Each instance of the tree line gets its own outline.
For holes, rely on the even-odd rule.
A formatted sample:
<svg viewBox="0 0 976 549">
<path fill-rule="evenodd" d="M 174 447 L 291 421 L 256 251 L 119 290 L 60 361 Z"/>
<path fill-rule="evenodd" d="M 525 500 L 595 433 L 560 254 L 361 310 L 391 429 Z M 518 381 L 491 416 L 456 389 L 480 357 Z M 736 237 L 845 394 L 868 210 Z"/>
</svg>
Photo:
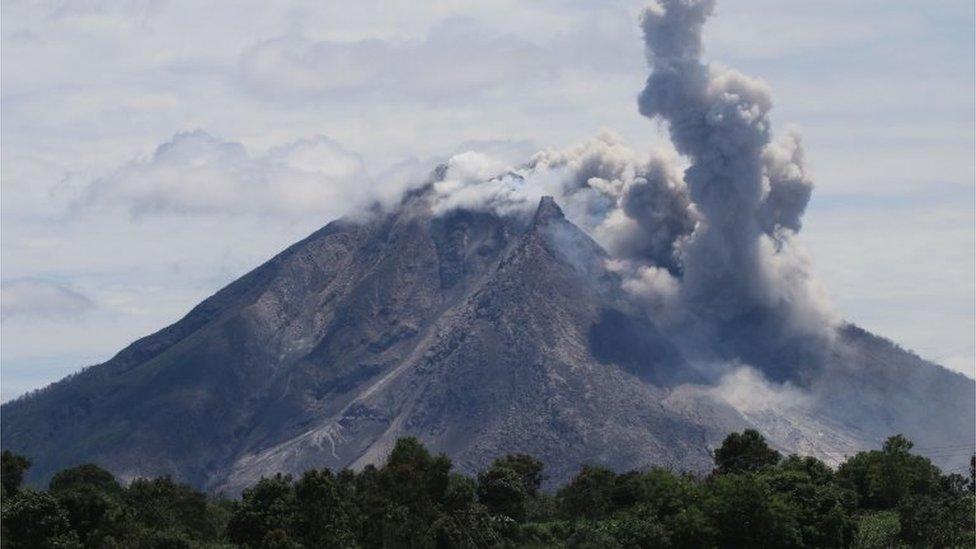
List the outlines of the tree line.
<svg viewBox="0 0 976 549">
<path fill-rule="evenodd" d="M 860 452 L 834 470 L 816 458 L 782 454 L 769 447 L 760 433 L 748 430 L 730 435 L 714 453 L 715 468 L 708 476 L 679 473 L 658 467 L 619 474 L 600 466 L 584 466 L 570 482 L 554 492 L 543 491 L 544 464 L 527 454 L 502 456 L 475 477 L 452 472 L 452 461 L 444 455 L 433 455 L 415 438 L 400 438 L 384 464 L 357 471 L 309 470 L 297 478 L 281 474 L 259 480 L 235 500 L 206 494 L 169 478 L 137 479 L 124 486 L 110 472 L 90 463 L 55 473 L 45 491 L 24 486 L 21 480 L 31 461 L 8 451 L 2 453 L 0 544 L 5 548 L 213 548 L 236 547 L 271 549 L 350 548 L 598 548 L 807 547 L 974 547 L 975 455 L 971 461 L 970 475 L 945 474 L 928 459 L 912 453 L 912 443 L 901 435 L 889 438 L 880 450 Z"/>
</svg>

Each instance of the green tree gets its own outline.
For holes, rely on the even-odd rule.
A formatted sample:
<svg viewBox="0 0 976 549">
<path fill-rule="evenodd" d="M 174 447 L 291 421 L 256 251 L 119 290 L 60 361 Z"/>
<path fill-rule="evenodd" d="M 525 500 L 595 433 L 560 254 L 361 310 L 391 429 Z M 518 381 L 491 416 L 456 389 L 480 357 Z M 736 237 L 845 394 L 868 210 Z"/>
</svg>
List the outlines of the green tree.
<svg viewBox="0 0 976 549">
<path fill-rule="evenodd" d="M 354 505 L 351 496 L 330 470 L 326 469 L 321 471 L 309 470 L 294 484 L 295 502 L 295 518 L 294 529 L 298 534 L 298 538 L 306 547 L 329 547 L 336 548 L 353 547 L 356 543 L 354 527 Z"/>
<path fill-rule="evenodd" d="M 679 475 L 662 468 L 655 467 L 644 473 L 632 472 L 617 476 L 612 497 L 614 507 L 617 511 L 631 509 L 630 513 L 643 517 L 653 517 L 656 524 L 660 524 L 668 540 L 669 545 L 673 547 L 708 547 L 715 534 L 709 520 L 701 510 L 702 488 L 693 477 L 686 475 Z"/>
<path fill-rule="evenodd" d="M 49 484 L 49 492 L 67 512 L 69 523 L 86 547 L 108 547 L 121 544 L 126 537 L 129 526 L 129 514 L 121 502 L 123 490 L 111 473 L 93 464 L 87 464 L 60 471 L 55 474 Z"/>
<path fill-rule="evenodd" d="M 206 495 L 185 484 L 175 482 L 168 477 L 151 479 L 136 479 L 125 489 L 122 499 L 138 528 L 143 531 L 171 532 L 173 536 L 201 542 L 211 542 L 219 539 L 224 529 L 223 517 L 218 511 L 213 501 L 209 500 Z"/>
<path fill-rule="evenodd" d="M 725 438 L 721 446 L 714 453 L 714 459 L 718 473 L 723 474 L 747 472 L 752 472 L 778 463 L 781 458 L 781 454 L 768 446 L 764 437 L 757 431 L 750 428 L 740 433 L 732 433 Z"/>
<path fill-rule="evenodd" d="M 421 514 L 427 513 L 433 510 L 435 504 L 443 500 L 449 481 L 449 475 L 452 465 L 450 459 L 445 455 L 432 456 L 416 437 L 399 438 L 381 471 L 380 478 L 385 490 L 394 500 L 407 506 Z"/>
<path fill-rule="evenodd" d="M 240 502 L 236 505 L 227 527 L 227 535 L 232 542 L 247 547 L 261 547 L 267 539 L 279 539 L 281 535 L 275 534 L 268 538 L 271 532 L 279 531 L 285 533 L 293 530 L 296 519 L 296 500 L 291 477 L 279 474 L 270 478 L 262 478 L 253 486 L 244 490 Z"/>
<path fill-rule="evenodd" d="M 525 518 L 530 495 L 527 491 L 521 475 L 509 468 L 501 466 L 493 466 L 478 474 L 477 492 L 479 502 L 486 506 L 490 512 L 503 515 L 521 523 Z"/>
<path fill-rule="evenodd" d="M 765 469 L 759 475 L 759 479 L 769 487 L 773 497 L 787 510 L 797 525 L 805 547 L 842 547 L 851 544 L 856 528 L 856 523 L 852 517 L 856 499 L 854 494 L 835 485 L 829 475 L 829 468 L 812 458 L 800 460 L 787 460 L 784 465 Z"/>
<path fill-rule="evenodd" d="M 0 488 L 2 488 L 1 496 L 8 497 L 17 493 L 22 483 L 25 471 L 31 466 L 31 462 L 26 457 L 15 454 L 8 450 L 4 450 L 0 455 Z"/>
<path fill-rule="evenodd" d="M 638 504 L 647 504 L 663 516 L 673 515 L 700 502 L 700 489 L 692 477 L 685 475 L 678 475 L 659 467 L 655 467 L 644 473 L 633 472 L 618 476 L 615 485 L 613 498 L 616 509 Z"/>
<path fill-rule="evenodd" d="M 440 516 L 431 527 L 433 534 L 433 543 L 438 548 L 479 548 L 500 547 L 504 539 L 502 533 L 509 525 L 504 517 L 491 516 L 482 506 L 473 506 L 467 509 L 453 512 Z"/>
<path fill-rule="evenodd" d="M 110 472 L 93 464 L 85 464 L 60 471 L 54 475 L 49 483 L 49 490 L 53 492 L 63 491 L 82 486 L 88 486 L 113 495 L 118 495 L 122 494 L 122 488 Z"/>
<path fill-rule="evenodd" d="M 617 540 L 611 527 L 606 521 L 579 521 L 574 526 L 573 530 L 566 540 L 565 547 L 573 549 L 622 549 L 621 544 Z"/>
<path fill-rule="evenodd" d="M 265 533 L 260 545 L 261 549 L 302 549 L 305 547 L 300 543 L 292 539 L 287 531 L 280 529 L 274 529 Z"/>
<path fill-rule="evenodd" d="M 585 465 L 569 484 L 557 492 L 557 504 L 561 513 L 564 517 L 573 519 L 582 518 L 593 520 L 599 520 L 607 518 L 614 509 L 613 498 L 617 475 L 607 468 Z"/>
<path fill-rule="evenodd" d="M 544 479 L 543 471 L 545 466 L 541 461 L 527 454 L 508 454 L 494 461 L 491 467 L 501 467 L 510 469 L 515 472 L 520 476 L 525 492 L 530 496 L 535 496 L 538 492 Z"/>
<path fill-rule="evenodd" d="M 896 435 L 880 450 L 859 453 L 835 471 L 816 458 L 793 455 L 781 460 L 754 431 L 730 436 L 716 454 L 716 473 L 703 479 L 658 468 L 619 474 L 602 467 L 586 466 L 554 496 L 541 492 L 542 462 L 519 454 L 501 457 L 475 479 L 452 472 L 450 459 L 432 454 L 415 439 L 399 439 L 385 464 L 352 471 L 309 470 L 296 481 L 289 476 L 266 477 L 245 491 L 239 501 L 215 499 L 168 478 L 140 479 L 123 488 L 110 473 L 92 464 L 65 469 L 53 477 L 46 493 L 19 486 L 28 460 L 6 453 L 2 508 L 3 547 L 196 549 L 235 546 L 268 549 L 297 549 L 325 547 L 507 548 L 576 547 L 658 548 L 769 547 L 970 547 L 974 545 L 972 480 L 958 474 L 945 475 L 927 459 L 911 454 L 911 441 Z"/>
<path fill-rule="evenodd" d="M 976 547 L 976 537 L 974 537 L 974 498 L 968 487 L 966 479 L 957 473 L 941 477 L 938 490 L 929 494 L 914 494 L 904 497 L 898 505 L 898 513 L 901 526 L 901 539 L 914 546 L 929 545 L 939 547 Z"/>
<path fill-rule="evenodd" d="M 903 498 L 909 495 L 922 495 L 931 494 L 938 490 L 941 473 L 928 459 L 910 453 L 913 443 L 901 435 L 895 435 L 886 441 L 881 451 L 874 450 L 859 453 L 840 465 L 836 474 L 838 485 L 853 491 L 858 495 L 858 505 L 863 508 L 875 510 L 895 509 Z"/>
<path fill-rule="evenodd" d="M 5 499 L 0 512 L 3 546 L 10 549 L 66 549 L 83 547 L 76 533 L 71 530 L 67 513 L 50 494 L 27 489 Z"/>
<path fill-rule="evenodd" d="M 785 471 L 795 471 L 803 473 L 808 477 L 810 482 L 822 485 L 833 483 L 835 478 L 834 471 L 824 462 L 812 456 L 800 456 L 793 454 L 782 460 L 778 465 L 778 469 Z"/>
<path fill-rule="evenodd" d="M 449 477 L 447 489 L 444 498 L 444 505 L 446 510 L 451 512 L 467 510 L 475 503 L 478 486 L 477 482 L 470 478 L 464 475 L 456 473 L 452 473 Z"/>
<path fill-rule="evenodd" d="M 128 524 L 126 511 L 116 500 L 89 486 L 83 486 L 51 494 L 65 511 L 71 527 L 86 547 L 104 547 L 120 543 L 125 539 Z"/>
<path fill-rule="evenodd" d="M 364 469 L 361 480 L 357 482 L 357 504 L 360 509 L 367 509 L 363 522 L 362 538 L 364 546 L 399 546 L 426 547 L 433 544 L 434 532 L 431 527 L 444 513 L 450 481 L 451 460 L 442 454 L 433 457 L 415 437 L 398 439 L 385 464 L 379 469 Z"/>
<path fill-rule="evenodd" d="M 775 547 L 780 548 L 801 547 L 803 543 L 800 525 L 795 517 L 795 509 L 783 498 L 777 497 L 767 483 L 755 475 L 741 474 L 725 474 L 712 477 L 706 482 L 703 509 L 706 516 L 712 521 L 716 530 L 716 541 L 720 547 Z"/>
</svg>

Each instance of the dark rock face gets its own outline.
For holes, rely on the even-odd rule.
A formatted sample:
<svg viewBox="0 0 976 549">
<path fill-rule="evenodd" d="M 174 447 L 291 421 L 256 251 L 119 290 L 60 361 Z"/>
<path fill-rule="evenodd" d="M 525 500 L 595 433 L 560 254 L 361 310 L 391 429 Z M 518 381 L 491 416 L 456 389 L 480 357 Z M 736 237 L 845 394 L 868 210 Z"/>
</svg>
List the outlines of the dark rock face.
<svg viewBox="0 0 976 549">
<path fill-rule="evenodd" d="M 639 315 L 628 315 L 616 309 L 602 309 L 598 321 L 591 325 L 587 335 L 591 353 L 596 360 L 604 364 L 617 366 L 634 375 L 645 382 L 664 387 L 669 387 L 684 383 L 704 382 L 705 378 L 688 365 L 679 351 L 672 342 L 663 335 L 651 321 Z"/>
<path fill-rule="evenodd" d="M 569 222 L 551 198 L 544 198 L 532 219 L 459 210 L 432 217 L 420 194 L 409 197 L 398 211 L 360 222 L 335 221 L 210 297 L 175 324 L 130 345 L 112 359 L 2 407 L 2 446 L 33 458 L 32 480 L 39 483 L 61 468 L 93 460 L 123 477 L 167 474 L 205 488 L 233 492 L 265 475 L 322 467 L 356 467 L 382 460 L 398 436 L 416 435 L 435 450 L 447 452 L 463 470 L 475 471 L 500 454 L 520 450 L 545 460 L 551 483 L 563 482 L 585 462 L 626 470 L 655 463 L 700 471 L 710 466 L 709 449 L 731 430 L 758 425 L 782 448 L 830 455 L 878 445 L 877 437 L 903 431 L 931 445 L 969 442 L 973 431 L 973 382 L 920 359 L 862 331 L 845 329 L 842 349 L 823 361 L 836 373 L 807 383 L 821 397 L 805 408 L 736 408 L 694 388 L 705 380 L 667 335 L 623 298 L 617 277 L 605 268 L 604 250 Z M 944 409 L 933 410 L 929 402 L 936 394 Z"/>
</svg>

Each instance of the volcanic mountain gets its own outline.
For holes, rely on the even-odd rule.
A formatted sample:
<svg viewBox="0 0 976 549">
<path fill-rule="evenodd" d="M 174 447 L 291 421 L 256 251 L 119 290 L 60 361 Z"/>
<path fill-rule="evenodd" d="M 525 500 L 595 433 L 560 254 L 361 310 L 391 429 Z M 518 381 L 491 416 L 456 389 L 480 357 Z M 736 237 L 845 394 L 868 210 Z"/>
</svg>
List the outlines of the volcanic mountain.
<svg viewBox="0 0 976 549">
<path fill-rule="evenodd" d="M 216 293 L 174 324 L 127 347 L 113 358 L 2 407 L 2 447 L 31 456 L 33 482 L 41 482 L 60 468 L 95 461 L 124 478 L 166 474 L 208 489 L 235 491 L 263 475 L 322 467 L 357 467 L 381 461 L 397 437 L 411 434 L 452 457 L 461 469 L 472 472 L 505 452 L 528 452 L 544 460 L 551 482 L 564 481 L 584 462 L 626 469 L 661 463 L 694 471 L 708 468 L 710 448 L 731 430 L 758 425 L 779 448 L 817 453 L 828 460 L 876 443 L 886 435 L 903 431 L 927 448 L 968 441 L 974 430 L 973 381 L 924 361 L 851 325 L 839 330 L 837 348 L 819 368 L 832 373 L 793 380 L 798 402 L 747 404 L 716 397 L 707 375 L 687 361 L 678 345 L 622 294 L 619 276 L 606 269 L 606 252 L 566 218 L 552 198 L 543 197 L 534 215 L 504 215 L 460 209 L 434 216 L 423 192 L 414 192 L 394 212 L 335 221 Z"/>
<path fill-rule="evenodd" d="M 31 481 L 41 482 L 59 469 L 91 460 L 124 478 L 166 474 L 208 489 L 235 492 L 266 474 L 300 472 L 310 467 L 355 468 L 382 461 L 397 437 L 413 435 L 469 473 L 508 452 L 527 452 L 545 461 L 550 483 L 562 483 L 586 462 L 622 470 L 658 464 L 699 472 L 710 468 L 710 452 L 729 432 L 754 426 L 780 449 L 817 455 L 832 464 L 901 432 L 944 468 L 964 469 L 976 429 L 976 384 L 839 319 L 822 295 L 796 238 L 812 190 L 799 137 L 773 140 L 768 87 L 740 73 L 702 61 L 702 28 L 715 0 L 657 0 L 641 16 L 651 74 L 637 100 L 640 113 L 663 123 L 682 162 L 658 153 L 646 158 L 605 137 L 565 151 L 542 150 L 521 166 L 503 168 L 474 152 L 457 154 L 399 200 L 331 223 L 203 301 L 178 322 L 129 346 L 113 358 L 2 407 L 2 446 L 32 458 Z"/>
</svg>

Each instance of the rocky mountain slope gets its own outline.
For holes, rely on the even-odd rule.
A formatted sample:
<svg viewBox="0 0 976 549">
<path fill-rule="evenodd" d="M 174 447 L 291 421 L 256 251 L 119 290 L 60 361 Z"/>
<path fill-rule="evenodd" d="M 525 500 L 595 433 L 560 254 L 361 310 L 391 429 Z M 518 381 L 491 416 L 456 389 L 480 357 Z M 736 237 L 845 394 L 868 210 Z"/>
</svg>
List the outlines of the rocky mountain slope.
<svg viewBox="0 0 976 549">
<path fill-rule="evenodd" d="M 790 378 L 786 384 L 759 383 L 752 398 L 736 398 L 737 377 L 717 377 L 692 359 L 679 334 L 667 333 L 626 298 L 602 248 L 569 221 L 551 198 L 543 198 L 534 215 L 499 215 L 460 208 L 434 215 L 422 190 L 410 194 L 395 212 L 333 222 L 205 300 L 178 322 L 127 347 L 114 358 L 2 407 L 2 446 L 32 458 L 32 481 L 41 482 L 63 467 L 93 460 L 124 478 L 167 474 L 205 488 L 233 492 L 261 476 L 316 467 L 359 467 L 382 460 L 397 436 L 416 435 L 431 448 L 448 453 L 463 470 L 475 471 L 503 452 L 528 452 L 546 461 L 551 482 L 563 482 L 583 463 L 601 463 L 620 470 L 657 464 L 699 471 L 709 468 L 709 450 L 731 430 L 758 425 L 779 448 L 814 453 L 830 461 L 903 431 L 924 447 L 968 443 L 974 431 L 974 381 L 929 363 L 850 325 L 838 332 L 838 342 L 814 372 Z M 790 366 L 780 350 L 750 363 L 775 362 L 777 372 Z"/>
</svg>

